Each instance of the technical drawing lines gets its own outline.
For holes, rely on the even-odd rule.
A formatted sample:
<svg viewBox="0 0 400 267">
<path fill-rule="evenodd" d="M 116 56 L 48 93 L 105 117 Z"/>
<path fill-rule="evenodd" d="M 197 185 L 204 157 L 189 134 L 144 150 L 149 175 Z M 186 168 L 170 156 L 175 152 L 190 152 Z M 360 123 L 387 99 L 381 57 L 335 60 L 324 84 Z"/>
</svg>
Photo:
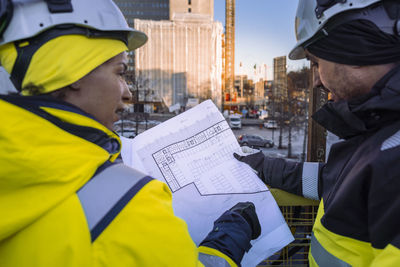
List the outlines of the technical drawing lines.
<svg viewBox="0 0 400 267">
<path fill-rule="evenodd" d="M 180 186 L 177 179 L 175 177 L 173 173 L 166 162 L 164 162 L 158 165 L 159 168 L 166 181 L 172 192 L 174 192 L 180 188 Z"/>
<path fill-rule="evenodd" d="M 154 153 L 153 156 L 158 159 L 160 153 L 166 154 L 174 154 L 194 147 L 199 145 L 213 137 L 218 135 L 225 131 L 230 129 L 228 123 L 224 120 L 223 120 L 204 130 L 191 137 L 176 143 L 170 145 Z"/>
<path fill-rule="evenodd" d="M 220 165 L 230 159 L 231 155 L 230 151 L 232 151 L 231 147 L 225 147 L 221 149 L 220 149 L 209 155 L 200 158 L 196 160 L 189 163 L 189 168 L 193 170 L 193 173 L 199 174 L 199 175 L 219 166 Z M 210 146 L 212 146 L 212 144 L 208 144 L 206 147 L 206 145 L 202 148 L 206 149 Z"/>
<path fill-rule="evenodd" d="M 206 190 L 205 187 L 201 184 L 199 179 L 202 174 L 208 170 L 217 166 L 227 160 L 232 153 L 231 152 L 234 147 L 234 144 L 229 145 L 216 150 L 215 145 L 219 143 L 230 134 L 233 134 L 227 130 L 230 130 L 229 126 L 225 120 L 223 120 L 187 139 L 174 143 L 159 150 L 152 155 L 152 156 L 170 188 L 172 192 L 174 192 L 187 185 L 194 182 L 200 191 Z M 191 172 L 189 177 L 183 172 L 178 162 L 182 162 L 185 161 Z M 207 150 L 207 154 L 203 152 Z"/>
<path fill-rule="evenodd" d="M 233 168 L 231 171 L 234 176 L 239 177 L 238 181 L 243 191 L 246 192 L 262 191 L 263 189 L 259 184 L 255 183 L 253 179 L 247 175 L 247 173 L 244 168 L 242 168 L 236 167 L 238 168 Z"/>
<path fill-rule="evenodd" d="M 210 181 L 211 181 L 215 189 L 216 194 L 217 193 L 221 193 L 234 192 L 234 188 L 232 186 L 227 180 L 227 179 L 224 174 L 221 173 L 217 175 L 210 177 Z"/>
</svg>

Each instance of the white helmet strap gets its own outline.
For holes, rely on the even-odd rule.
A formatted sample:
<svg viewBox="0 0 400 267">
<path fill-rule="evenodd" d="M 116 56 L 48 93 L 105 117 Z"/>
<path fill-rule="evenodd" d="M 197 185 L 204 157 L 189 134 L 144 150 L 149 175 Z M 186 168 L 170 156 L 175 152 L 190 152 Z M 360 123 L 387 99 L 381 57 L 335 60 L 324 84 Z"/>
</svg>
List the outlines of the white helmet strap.
<svg viewBox="0 0 400 267">
<path fill-rule="evenodd" d="M 46 4 L 47 2 L 48 8 L 50 13 L 62 13 L 73 12 L 73 8 L 72 5 L 71 0 L 45 0 Z"/>
<path fill-rule="evenodd" d="M 317 7 L 315 8 L 315 12 L 316 16 L 318 19 L 322 17 L 323 12 L 333 6 L 338 3 L 344 3 L 348 0 L 317 0 Z"/>
</svg>

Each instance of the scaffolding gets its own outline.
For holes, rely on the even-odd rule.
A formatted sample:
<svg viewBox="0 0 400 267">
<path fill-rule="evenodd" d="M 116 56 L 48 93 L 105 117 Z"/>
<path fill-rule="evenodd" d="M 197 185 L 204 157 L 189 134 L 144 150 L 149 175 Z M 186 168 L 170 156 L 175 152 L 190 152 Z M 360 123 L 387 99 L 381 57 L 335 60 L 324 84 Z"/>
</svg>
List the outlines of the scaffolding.
<svg viewBox="0 0 400 267">
<path fill-rule="evenodd" d="M 175 14 L 175 20 L 171 21 L 156 21 L 135 19 L 134 23 L 137 30 L 145 32 L 149 38 L 147 44 L 136 50 L 135 62 L 136 70 L 136 76 L 140 76 L 144 79 L 149 81 L 149 86 L 154 92 L 159 101 L 164 103 L 168 107 L 177 104 L 184 106 L 189 98 L 196 98 L 202 101 L 206 99 L 211 99 L 219 108 L 221 104 L 222 48 L 222 38 L 223 28 L 220 22 L 211 21 L 208 16 L 200 14 Z"/>
<path fill-rule="evenodd" d="M 276 57 L 273 59 L 274 65 L 273 63 L 274 71 L 274 87 L 273 94 L 276 100 L 283 102 L 284 100 L 287 96 L 287 69 L 286 56 L 279 56 L 281 57 Z"/>
</svg>

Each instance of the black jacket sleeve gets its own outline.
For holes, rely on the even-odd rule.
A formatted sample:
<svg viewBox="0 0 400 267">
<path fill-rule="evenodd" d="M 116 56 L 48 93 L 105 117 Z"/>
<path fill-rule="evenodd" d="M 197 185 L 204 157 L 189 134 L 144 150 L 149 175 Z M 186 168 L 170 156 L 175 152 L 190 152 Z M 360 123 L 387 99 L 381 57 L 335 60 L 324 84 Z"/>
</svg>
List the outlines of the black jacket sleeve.
<svg viewBox="0 0 400 267">
<path fill-rule="evenodd" d="M 400 211 L 400 199 L 399 195 L 400 183 L 400 170 L 399 166 L 400 156 L 400 147 L 381 152 L 371 169 L 371 181 L 369 189 L 368 202 L 368 219 L 369 237 L 371 241 L 372 247 L 378 251 L 387 249 L 392 246 L 392 255 L 395 251 L 397 262 L 400 262 L 400 229 L 399 225 Z"/>
<path fill-rule="evenodd" d="M 267 157 L 261 152 L 245 156 L 241 156 L 237 154 L 234 154 L 234 158 L 247 164 L 255 170 L 262 181 L 273 188 L 278 188 L 291 193 L 305 197 L 315 199 L 320 199 L 322 194 L 322 174 L 325 163 L 304 162 L 289 161 L 284 159 Z"/>
<path fill-rule="evenodd" d="M 234 154 L 235 158 L 251 166 L 257 173 L 261 180 L 268 185 L 274 188 L 278 188 L 291 193 L 310 198 L 319 199 L 321 195 L 322 185 L 322 171 L 325 165 L 324 163 L 297 162 L 278 158 L 273 158 L 265 156 L 261 151 L 257 153 L 245 156 L 241 156 L 237 154 Z"/>
<path fill-rule="evenodd" d="M 298 162 L 281 159 L 265 157 L 262 171 L 263 181 L 272 187 L 281 189 L 288 192 L 308 198 L 316 199 L 320 199 L 322 194 L 322 171 L 326 163 L 302 162 Z"/>
<path fill-rule="evenodd" d="M 262 172 L 263 176 L 262 180 L 267 184 L 274 188 L 278 188 L 286 191 L 292 193 L 302 196 L 302 190 L 301 177 L 303 166 L 303 164 L 298 162 L 292 162 L 277 158 L 273 158 L 265 157 Z"/>
</svg>

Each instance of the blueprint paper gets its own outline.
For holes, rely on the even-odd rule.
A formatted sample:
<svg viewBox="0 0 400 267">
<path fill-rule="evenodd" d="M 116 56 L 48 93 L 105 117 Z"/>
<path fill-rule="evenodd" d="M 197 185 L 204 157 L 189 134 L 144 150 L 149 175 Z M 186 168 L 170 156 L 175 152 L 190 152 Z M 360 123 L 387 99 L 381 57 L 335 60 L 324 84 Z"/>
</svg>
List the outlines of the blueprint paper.
<svg viewBox="0 0 400 267">
<path fill-rule="evenodd" d="M 233 152 L 240 152 L 240 147 L 226 120 L 211 101 L 207 100 L 193 108 L 163 123 L 152 128 L 132 139 L 122 138 L 123 149 L 122 158 L 126 164 L 166 183 L 173 193 L 173 206 L 175 214 L 185 220 L 192 238 L 197 246 L 213 228 L 213 222 L 224 212 L 239 202 L 252 201 L 255 205 L 262 229 L 261 237 L 252 241 L 252 247 L 242 260 L 242 266 L 254 266 L 274 253 L 292 241 L 293 237 L 276 203 L 268 189 L 247 164 L 237 161 L 233 156 Z"/>
</svg>

